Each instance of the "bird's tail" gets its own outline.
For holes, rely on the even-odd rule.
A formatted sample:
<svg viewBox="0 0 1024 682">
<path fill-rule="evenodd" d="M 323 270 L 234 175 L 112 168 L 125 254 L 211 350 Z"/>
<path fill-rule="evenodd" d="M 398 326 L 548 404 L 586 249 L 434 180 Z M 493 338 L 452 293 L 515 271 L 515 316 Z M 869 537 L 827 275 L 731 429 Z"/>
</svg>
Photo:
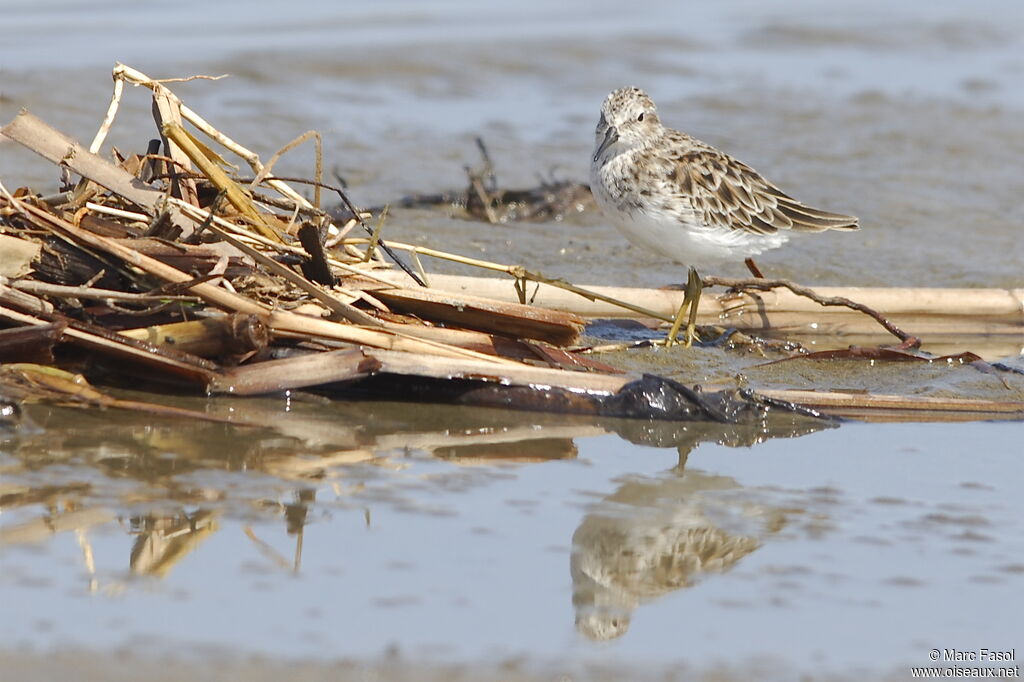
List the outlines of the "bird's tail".
<svg viewBox="0 0 1024 682">
<path fill-rule="evenodd" d="M 793 221 L 793 229 L 799 231 L 819 232 L 831 229 L 844 230 L 859 230 L 858 217 L 834 213 L 807 206 L 796 200 L 789 197 L 779 197 L 777 209 Z"/>
</svg>

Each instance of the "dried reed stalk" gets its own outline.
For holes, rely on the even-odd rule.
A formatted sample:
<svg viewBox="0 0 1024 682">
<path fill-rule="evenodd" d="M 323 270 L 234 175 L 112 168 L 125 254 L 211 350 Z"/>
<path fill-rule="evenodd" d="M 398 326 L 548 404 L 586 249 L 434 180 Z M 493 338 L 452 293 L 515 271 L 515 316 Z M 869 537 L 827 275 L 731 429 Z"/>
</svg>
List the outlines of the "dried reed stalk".
<svg viewBox="0 0 1024 682">
<path fill-rule="evenodd" d="M 359 349 L 352 349 L 312 353 L 301 356 L 246 365 L 227 371 L 210 385 L 210 391 L 235 395 L 256 395 L 364 378 L 380 368 L 380 362 Z"/>
<path fill-rule="evenodd" d="M 171 179 L 172 194 L 193 205 L 199 206 L 195 179 L 187 175 L 192 168 L 189 156 L 185 152 L 175 141 L 164 135 L 163 140 L 167 154 L 179 169 L 186 171 L 184 175 L 172 172 Z M 180 101 L 166 87 L 158 86 L 153 89 L 153 113 L 158 129 L 163 130 L 163 125 L 174 124 L 180 127 L 182 121 L 180 109 Z"/>
<path fill-rule="evenodd" d="M 461 327 L 519 338 L 542 340 L 557 345 L 567 345 L 576 341 L 583 329 L 585 323 L 583 319 L 574 315 L 516 303 L 498 301 L 468 294 L 441 293 L 424 288 L 410 289 L 386 289 L 372 288 L 373 295 L 385 303 L 393 310 L 416 315 L 425 319 L 448 323 Z"/>
<path fill-rule="evenodd" d="M 239 355 L 265 348 L 269 341 L 269 332 L 257 316 L 234 314 L 189 321 L 179 322 L 122 330 L 119 335 L 147 342 L 157 346 L 165 346 L 200 357 L 213 358 L 228 354 Z"/>
<path fill-rule="evenodd" d="M 518 302 L 536 304 L 534 291 L 527 291 L 528 282 L 564 290 L 591 301 L 599 301 L 642 316 L 672 322 L 675 318 L 675 313 L 665 315 L 638 304 L 610 297 L 592 288 L 583 288 L 556 278 L 550 278 L 540 273 L 531 271 L 517 265 L 506 265 L 458 255 L 434 249 L 397 242 L 389 241 L 391 247 L 410 252 L 414 258 L 421 254 L 462 264 L 505 273 L 514 278 L 514 284 Z M 351 239 L 346 241 L 353 244 L 366 243 L 365 239 Z M 502 299 L 503 297 L 487 297 Z"/>
<path fill-rule="evenodd" d="M 965 421 L 999 419 L 1024 420 L 1024 402 L 875 394 L 846 393 L 822 391 L 757 389 L 755 393 L 766 397 L 795 403 L 820 410 L 827 414 L 873 421 Z"/>
<path fill-rule="evenodd" d="M 968 324 L 983 324 L 1007 332 L 1024 330 L 1024 289 L 974 289 L 819 287 L 815 290 L 823 296 L 845 296 L 859 301 L 887 315 L 961 320 Z M 704 324 L 715 323 L 753 329 L 805 326 L 820 321 L 829 326 L 835 318 L 845 325 L 858 315 L 847 310 L 823 308 L 812 301 L 784 290 L 772 290 L 767 292 L 713 295 L 706 291 L 702 297 L 698 319 Z M 557 287 L 540 283 L 530 287 L 530 301 L 540 307 L 574 313 L 586 317 L 629 317 L 629 310 L 605 299 L 644 304 L 650 308 L 654 319 L 666 319 L 675 313 L 685 293 L 675 290 L 584 285 L 582 289 L 603 295 L 603 300 L 588 300 Z M 513 281 L 495 278 L 448 275 L 431 275 L 432 288 L 454 293 L 467 293 L 510 302 L 517 301 L 519 297 Z M 399 272 L 378 273 L 378 277 L 407 285 L 409 281 Z M 788 315 L 780 325 L 765 324 L 774 315 Z M 935 327 L 949 333 L 955 328 L 956 321 Z M 809 328 L 800 330 L 806 334 L 814 330 Z"/>
<path fill-rule="evenodd" d="M 0 130 L 4 136 L 25 146 L 57 165 L 64 166 L 155 214 L 163 201 L 163 193 L 144 184 L 125 170 L 87 150 L 76 141 L 50 126 L 23 108 L 14 119 Z"/>
<path fill-rule="evenodd" d="M 218 130 L 179 100 L 171 92 L 170 96 L 175 99 L 182 118 L 194 126 L 217 143 L 245 160 L 256 174 L 263 173 L 264 167 L 257 155 Z M 116 101 L 120 99 L 120 91 L 116 83 L 123 81 L 146 87 L 152 90 L 162 87 L 161 83 L 199 78 L 213 80 L 218 77 L 198 76 L 186 79 L 155 80 L 138 70 L 118 62 L 112 73 L 115 83 L 115 92 L 111 102 L 111 108 L 116 111 Z M 316 208 L 297 192 L 281 180 L 271 179 L 266 183 L 298 205 L 310 209 Z M 112 117 L 108 109 L 108 117 Z"/>
<path fill-rule="evenodd" d="M 284 241 L 275 229 L 270 226 L 253 204 L 252 198 L 197 146 L 182 126 L 174 121 L 162 124 L 161 133 L 167 138 L 173 141 L 210 181 L 216 187 L 225 193 L 228 200 L 254 227 L 261 235 L 274 241 Z"/>
</svg>

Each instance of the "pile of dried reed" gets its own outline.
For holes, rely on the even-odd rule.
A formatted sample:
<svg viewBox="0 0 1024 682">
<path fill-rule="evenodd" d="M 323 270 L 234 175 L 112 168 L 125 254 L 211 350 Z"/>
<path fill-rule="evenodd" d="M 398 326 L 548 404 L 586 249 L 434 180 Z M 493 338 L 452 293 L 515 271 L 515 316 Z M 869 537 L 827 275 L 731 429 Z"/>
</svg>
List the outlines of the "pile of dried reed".
<svg viewBox="0 0 1024 682">
<path fill-rule="evenodd" d="M 583 288 L 527 270 L 380 239 L 381 219 L 374 228 L 341 190 L 322 183 L 321 140 L 315 131 L 300 136 L 265 162 L 182 103 L 167 85 L 123 64 L 114 69 L 114 91 L 106 117 L 88 147 L 74 140 L 24 110 L 0 132 L 59 166 L 69 178 L 56 194 L 0 185 L 0 322 L 1 389 L 9 395 L 42 396 L 71 403 L 123 407 L 125 402 L 103 396 L 57 368 L 77 370 L 91 378 L 117 376 L 150 387 L 172 383 L 205 392 L 250 395 L 311 387 L 354 387 L 407 399 L 414 384 L 422 399 L 646 418 L 735 420 L 781 403 L 781 397 L 734 391 L 702 394 L 668 380 L 629 377 L 574 347 L 589 316 L 629 315 L 672 321 L 683 292 Z M 770 321 L 790 326 L 811 310 L 795 295 L 764 293 L 705 298 L 704 321 L 727 319 L 731 327 L 762 328 Z M 150 90 L 158 135 L 145 154 L 100 153 L 116 116 L 126 83 Z M 1020 327 L 1021 292 L 970 292 L 973 324 Z M 311 199 L 271 172 L 276 161 L 291 149 L 310 140 L 317 146 Z M 434 277 L 422 267 L 421 256 L 443 258 L 503 273 L 506 279 Z M 1019 414 L 1024 405 L 929 406 L 953 412 Z M 335 191 L 347 209 L 340 221 L 321 206 L 323 190 Z M 922 309 L 923 296 L 913 296 L 915 305 L 899 314 L 933 316 L 946 302 Z M 250 178 L 226 160 L 231 154 L 249 166 Z M 821 408 L 842 414 L 844 405 L 825 402 Z M 400 250 L 411 260 L 411 268 L 394 256 Z M 904 305 L 909 295 L 897 291 L 895 300 Z M 851 313 L 833 313 L 851 325 Z"/>
</svg>

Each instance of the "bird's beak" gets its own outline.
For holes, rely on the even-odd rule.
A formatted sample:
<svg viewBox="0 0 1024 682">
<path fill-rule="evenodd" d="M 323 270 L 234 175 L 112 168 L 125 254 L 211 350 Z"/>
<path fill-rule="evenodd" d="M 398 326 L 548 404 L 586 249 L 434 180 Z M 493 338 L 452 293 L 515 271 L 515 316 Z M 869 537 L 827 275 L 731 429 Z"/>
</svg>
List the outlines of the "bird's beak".
<svg viewBox="0 0 1024 682">
<path fill-rule="evenodd" d="M 609 126 L 607 129 L 603 139 L 595 152 L 593 161 L 597 162 L 605 150 L 613 144 L 618 141 L 619 137 L 617 129 L 613 126 Z"/>
</svg>

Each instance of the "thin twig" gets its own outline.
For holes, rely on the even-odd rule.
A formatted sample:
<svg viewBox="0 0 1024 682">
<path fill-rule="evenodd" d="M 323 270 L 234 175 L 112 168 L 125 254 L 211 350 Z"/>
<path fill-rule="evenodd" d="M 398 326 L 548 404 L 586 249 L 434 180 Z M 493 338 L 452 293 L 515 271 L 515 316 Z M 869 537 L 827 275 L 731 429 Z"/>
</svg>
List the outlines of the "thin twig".
<svg viewBox="0 0 1024 682">
<path fill-rule="evenodd" d="M 229 74 L 223 74 L 216 76 L 199 74 L 191 76 L 160 79 L 153 79 L 153 82 L 161 84 L 168 83 L 188 82 L 196 80 L 204 80 L 217 81 L 229 77 Z"/>
<path fill-rule="evenodd" d="M 321 184 L 322 176 L 322 137 L 318 131 L 310 130 L 296 138 L 277 151 L 257 174 L 250 184 L 250 191 L 269 177 L 273 165 L 287 152 L 312 138 L 315 142 L 315 180 L 312 184 L 314 185 L 314 206 L 319 209 L 320 203 Z"/>
<path fill-rule="evenodd" d="M 388 211 L 388 207 L 386 206 L 378 218 L 378 223 L 371 235 L 371 239 L 365 251 L 364 262 L 369 262 L 373 257 L 373 255 L 380 241 L 380 235 L 386 219 Z"/>
<path fill-rule="evenodd" d="M 482 204 L 489 223 L 496 225 L 499 221 L 493 207 L 493 201 L 483 184 L 482 180 L 478 177 L 473 176 L 471 172 L 471 186 L 478 196 Z"/>
<path fill-rule="evenodd" d="M 118 305 L 113 299 L 104 299 L 102 302 L 109 308 L 117 312 L 122 315 L 140 317 L 149 317 L 164 311 L 177 303 L 173 301 L 168 301 L 152 306 L 137 310 Z"/>
<path fill-rule="evenodd" d="M 126 292 L 82 286 L 74 286 L 54 284 L 30 280 L 20 280 L 9 283 L 12 288 L 30 293 L 58 298 L 80 298 L 134 302 L 170 301 L 201 302 L 200 298 L 196 296 L 155 294 Z"/>
<path fill-rule="evenodd" d="M 419 275 L 412 270 L 391 250 L 390 245 L 386 243 L 382 240 L 378 240 L 379 247 L 387 253 L 398 266 L 418 284 L 426 288 L 427 285 Z M 348 197 L 344 190 L 339 187 L 335 187 L 334 190 L 339 196 L 346 207 L 368 234 L 372 235 L 372 231 L 363 219 L 360 213 Z"/>
<path fill-rule="evenodd" d="M 488 181 L 486 187 L 491 193 L 497 191 L 497 181 L 493 163 L 487 148 L 482 138 L 478 136 L 475 140 L 477 146 L 481 154 L 484 164 L 479 175 L 480 179 Z"/>
<path fill-rule="evenodd" d="M 108 134 L 117 112 L 123 91 L 124 80 L 120 78 L 115 77 L 113 94 L 106 114 L 89 148 L 90 153 L 98 153 Z"/>
<path fill-rule="evenodd" d="M 766 291 L 777 288 L 785 288 L 797 295 L 808 298 L 823 306 L 837 306 L 846 307 L 863 313 L 871 317 L 890 333 L 897 337 L 906 348 L 914 348 L 920 346 L 920 339 L 903 331 L 878 312 L 867 306 L 844 297 L 824 297 L 809 288 L 784 279 L 760 279 L 756 278 L 740 279 L 705 276 L 701 278 L 704 286 L 721 286 L 737 290 L 757 290 Z"/>
<path fill-rule="evenodd" d="M 261 252 L 243 243 L 217 226 L 211 225 L 206 229 L 216 234 L 225 241 L 240 250 L 271 271 L 281 276 L 307 293 L 313 296 L 335 313 L 353 323 L 374 327 L 382 326 L 380 321 L 355 307 L 342 301 L 287 267 L 270 258 Z"/>
<path fill-rule="evenodd" d="M 147 223 L 151 220 L 151 216 L 141 213 L 128 211 L 91 202 L 86 202 L 85 208 L 96 213 L 105 214 L 139 222 Z"/>
<path fill-rule="evenodd" d="M 422 277 L 423 285 L 429 288 L 429 283 L 427 273 L 420 260 L 417 251 L 413 250 L 411 253 L 412 258 L 417 269 Z"/>
</svg>

